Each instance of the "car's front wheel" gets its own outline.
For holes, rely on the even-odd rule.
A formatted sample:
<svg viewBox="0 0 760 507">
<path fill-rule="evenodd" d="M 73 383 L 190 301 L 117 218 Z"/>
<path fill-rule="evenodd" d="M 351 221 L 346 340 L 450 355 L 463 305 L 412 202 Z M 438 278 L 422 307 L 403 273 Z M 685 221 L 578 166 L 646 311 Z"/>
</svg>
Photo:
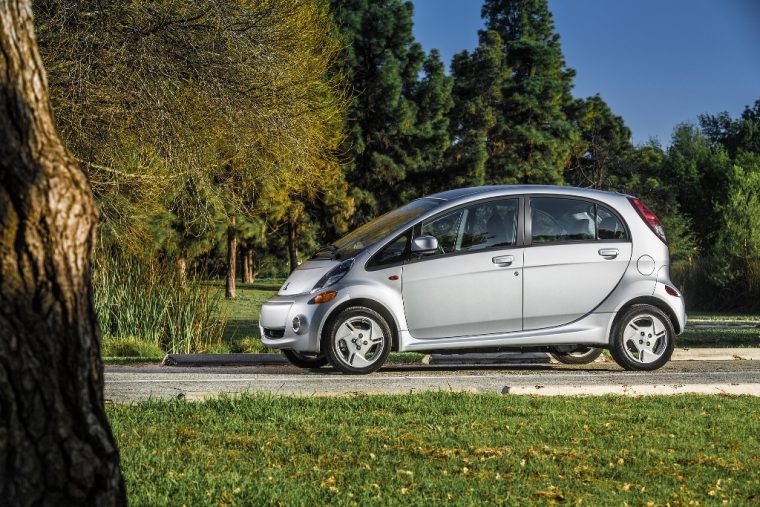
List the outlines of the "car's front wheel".
<svg viewBox="0 0 760 507">
<path fill-rule="evenodd" d="M 330 363 L 337 369 L 344 373 L 351 374 L 366 374 L 374 372 L 381 367 L 387 358 L 392 345 L 392 333 L 390 327 L 384 317 L 374 310 L 366 307 L 356 306 L 347 308 L 331 320 L 323 348 Z"/>
<path fill-rule="evenodd" d="M 583 347 L 576 350 L 568 352 L 564 352 L 556 351 L 549 354 L 557 361 L 564 364 L 573 364 L 577 365 L 582 364 L 588 364 L 594 362 L 602 353 L 602 349 L 590 347 Z"/>
<path fill-rule="evenodd" d="M 613 329 L 610 339 L 610 352 L 615 361 L 626 370 L 654 370 L 663 366 L 670 358 L 674 349 L 675 331 L 669 317 L 660 309 L 651 305 L 636 305 L 627 310 L 617 322 Z"/>
<path fill-rule="evenodd" d="M 282 353 L 291 364 L 297 367 L 305 369 L 319 368 L 328 364 L 327 358 L 323 356 L 307 354 L 291 350 L 282 350 Z"/>
</svg>

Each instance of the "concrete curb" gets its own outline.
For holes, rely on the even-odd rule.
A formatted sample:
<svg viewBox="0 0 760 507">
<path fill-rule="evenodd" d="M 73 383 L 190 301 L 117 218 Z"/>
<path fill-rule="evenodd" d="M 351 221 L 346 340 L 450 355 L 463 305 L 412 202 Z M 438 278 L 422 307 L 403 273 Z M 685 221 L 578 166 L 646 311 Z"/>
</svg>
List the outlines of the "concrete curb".
<svg viewBox="0 0 760 507">
<path fill-rule="evenodd" d="M 503 352 L 501 353 L 474 353 L 452 354 L 433 354 L 423 359 L 423 364 L 438 365 L 459 365 L 498 364 L 550 364 L 550 358 L 548 354 L 541 352 L 522 353 L 518 352 Z"/>
<path fill-rule="evenodd" d="M 760 348 L 682 348 L 675 350 L 671 359 L 673 361 L 692 361 L 696 360 L 707 361 L 753 360 L 760 360 Z"/>
<path fill-rule="evenodd" d="M 245 354 L 239 353 L 237 354 L 169 354 L 165 356 L 161 363 L 162 366 L 253 366 L 276 365 L 288 364 L 287 359 L 280 354 Z"/>
</svg>

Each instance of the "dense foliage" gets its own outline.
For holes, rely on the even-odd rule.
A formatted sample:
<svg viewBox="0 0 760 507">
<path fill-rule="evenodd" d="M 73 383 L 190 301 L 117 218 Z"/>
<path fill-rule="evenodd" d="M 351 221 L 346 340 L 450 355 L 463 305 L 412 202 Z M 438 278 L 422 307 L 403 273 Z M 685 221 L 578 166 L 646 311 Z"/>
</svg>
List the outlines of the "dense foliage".
<svg viewBox="0 0 760 507">
<path fill-rule="evenodd" d="M 123 255 L 159 261 L 185 271 L 232 275 L 238 262 L 248 283 L 258 274 L 282 277 L 322 243 L 332 241 L 343 232 L 411 199 L 448 188 L 499 183 L 553 183 L 622 191 L 640 196 L 660 216 L 668 232 L 673 276 L 685 292 L 689 306 L 705 309 L 760 308 L 760 182 L 760 100 L 736 119 L 725 113 L 702 115 L 698 124 L 677 125 L 666 149 L 657 140 L 634 147 L 629 129 L 600 96 L 572 98 L 574 71 L 566 66 L 547 0 L 484 0 L 478 47 L 455 55 L 448 71 L 435 48 L 426 54 L 412 34 L 413 3 L 402 0 L 223 0 L 118 2 L 35 0 L 40 42 L 49 72 L 53 99 L 63 137 L 88 170 L 102 211 L 101 255 Z"/>
</svg>

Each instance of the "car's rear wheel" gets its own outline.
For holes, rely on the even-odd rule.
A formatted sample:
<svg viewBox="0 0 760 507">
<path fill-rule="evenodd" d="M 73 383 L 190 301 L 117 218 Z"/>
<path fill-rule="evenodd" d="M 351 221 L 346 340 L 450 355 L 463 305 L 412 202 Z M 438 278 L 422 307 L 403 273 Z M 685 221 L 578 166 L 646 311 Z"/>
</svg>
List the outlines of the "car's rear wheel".
<svg viewBox="0 0 760 507">
<path fill-rule="evenodd" d="M 670 358 L 674 350 L 675 331 L 669 317 L 660 309 L 651 305 L 637 305 L 632 307 L 619 319 L 614 327 L 610 341 L 610 352 L 615 361 L 626 370 L 654 370 L 663 366 Z"/>
<path fill-rule="evenodd" d="M 364 307 L 357 306 L 347 308 L 331 320 L 323 348 L 330 363 L 341 372 L 349 374 L 367 374 L 375 371 L 381 367 L 387 358 L 392 345 L 392 333 L 390 327 L 384 317 L 374 310 Z"/>
<path fill-rule="evenodd" d="M 283 354 L 290 363 L 295 366 L 306 369 L 319 368 L 328 364 L 328 359 L 323 356 L 303 353 L 291 350 L 282 350 Z"/>
<path fill-rule="evenodd" d="M 550 355 L 559 362 L 565 364 L 588 364 L 594 362 L 602 353 L 602 349 L 590 347 L 583 347 L 576 350 L 568 352 L 551 352 Z"/>
</svg>

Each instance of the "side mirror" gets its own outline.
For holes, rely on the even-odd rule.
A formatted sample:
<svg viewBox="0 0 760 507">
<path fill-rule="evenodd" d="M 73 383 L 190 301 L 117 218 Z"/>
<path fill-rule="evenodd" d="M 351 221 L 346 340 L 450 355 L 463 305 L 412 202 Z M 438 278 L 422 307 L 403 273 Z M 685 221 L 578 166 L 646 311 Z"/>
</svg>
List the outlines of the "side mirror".
<svg viewBox="0 0 760 507">
<path fill-rule="evenodd" d="M 411 249 L 412 253 L 423 254 L 431 254 L 436 252 L 438 248 L 438 241 L 435 237 L 431 236 L 421 236 L 414 239 L 412 243 Z"/>
</svg>

